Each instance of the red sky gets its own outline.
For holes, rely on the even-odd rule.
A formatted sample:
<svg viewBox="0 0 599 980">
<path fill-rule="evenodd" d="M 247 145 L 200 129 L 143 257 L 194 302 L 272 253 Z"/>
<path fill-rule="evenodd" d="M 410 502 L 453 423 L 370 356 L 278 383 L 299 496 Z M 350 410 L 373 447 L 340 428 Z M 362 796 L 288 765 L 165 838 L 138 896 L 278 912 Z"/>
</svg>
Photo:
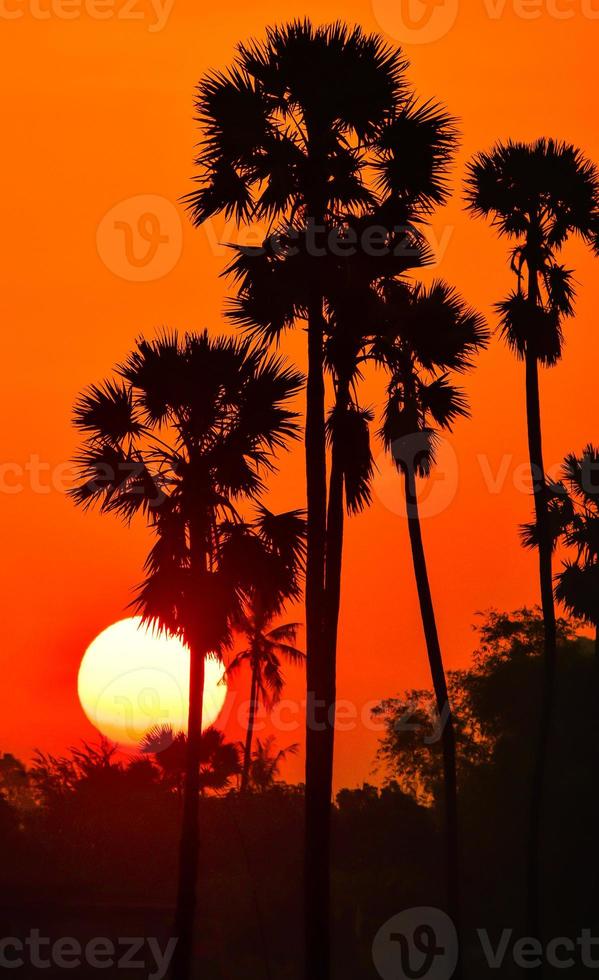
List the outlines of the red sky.
<svg viewBox="0 0 599 980">
<path fill-rule="evenodd" d="M 161 326 L 219 331 L 226 284 L 217 277 L 224 265 L 222 221 L 196 232 L 177 201 L 189 188 L 196 131 L 192 119 L 192 88 L 204 71 L 229 63 L 236 40 L 260 33 L 266 24 L 305 14 L 322 23 L 340 17 L 386 32 L 390 42 L 404 41 L 418 95 L 441 99 L 461 120 L 463 143 L 454 173 L 455 198 L 434 220 L 434 233 L 444 246 L 437 272 L 492 319 L 491 306 L 509 287 L 505 243 L 496 241 L 489 227 L 466 217 L 459 197 L 464 163 L 472 153 L 508 136 L 529 140 L 541 134 L 570 140 L 599 162 L 599 138 L 593 109 L 599 20 L 598 0 L 472 0 L 427 7 L 418 0 L 403 9 L 422 30 L 405 33 L 396 0 L 291 3 L 286 0 L 211 6 L 178 0 L 163 9 L 149 0 L 2 0 L 1 84 L 4 92 L 2 175 L 2 356 L 1 585 L 0 750 L 29 755 L 35 745 L 57 751 L 94 733 L 81 712 L 76 693 L 77 668 L 85 647 L 100 630 L 122 616 L 139 574 L 148 539 L 142 526 L 127 531 L 114 520 L 78 513 L 61 490 L 65 464 L 77 446 L 69 415 L 80 388 L 105 376 L 141 332 L 150 335 Z M 522 369 L 496 339 L 467 383 L 474 415 L 452 438 L 454 464 L 433 489 L 442 511 L 426 519 L 424 531 L 447 665 L 467 665 L 473 648 L 473 613 L 492 605 L 509 609 L 537 599 L 534 559 L 520 550 L 516 527 L 530 515 L 530 502 L 522 485 L 526 455 Z M 386 479 L 370 511 L 348 525 L 339 662 L 339 696 L 362 712 L 368 702 L 429 682 L 404 522 L 394 508 L 402 487 Z M 595 317 L 599 266 L 574 242 L 565 260 L 577 270 L 579 297 L 562 364 L 542 378 L 547 464 L 596 437 L 597 389 L 590 368 L 599 354 Z M 370 774 L 377 734 L 359 722 L 338 737 L 337 783 L 353 786 Z M 302 506 L 302 460 L 299 446 L 284 460 L 270 500 L 278 508 Z M 150 264 L 138 266 L 149 245 L 137 236 L 126 260 L 123 229 L 114 231 L 114 220 L 134 226 L 146 211 L 157 216 L 163 241 Z M 303 337 L 298 333 L 285 343 L 287 354 L 303 364 Z M 291 671 L 288 697 L 301 699 L 301 677 Z M 376 402 L 379 388 L 372 381 L 363 400 Z M 290 779 L 302 774 L 299 757 L 288 769 Z M 279 735 L 282 745 L 300 737 L 294 731 Z"/>
</svg>

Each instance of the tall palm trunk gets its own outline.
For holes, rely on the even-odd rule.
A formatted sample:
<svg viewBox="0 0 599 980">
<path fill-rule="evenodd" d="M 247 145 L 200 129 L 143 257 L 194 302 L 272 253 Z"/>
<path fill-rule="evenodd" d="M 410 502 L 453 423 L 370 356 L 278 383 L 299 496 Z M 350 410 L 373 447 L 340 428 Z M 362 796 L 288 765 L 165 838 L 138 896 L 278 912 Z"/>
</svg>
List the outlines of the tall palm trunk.
<svg viewBox="0 0 599 980">
<path fill-rule="evenodd" d="M 257 709 L 258 664 L 255 656 L 252 662 L 252 673 L 248 722 L 247 730 L 244 749 L 244 755 L 240 791 L 240 795 L 245 795 L 248 789 L 251 764 L 253 734 Z"/>
<path fill-rule="evenodd" d="M 336 697 L 336 655 L 341 593 L 342 561 L 344 528 L 344 483 L 343 452 L 340 440 L 333 432 L 327 516 L 325 590 L 325 621 L 326 641 L 330 665 L 330 674 L 334 701 Z M 350 382 L 343 378 L 339 382 L 334 411 L 339 414 L 346 412 L 350 401 Z"/>
<path fill-rule="evenodd" d="M 554 711 L 557 640 L 553 585 L 552 556 L 553 549 L 546 479 L 543 456 L 538 369 L 538 361 L 535 353 L 527 350 L 525 361 L 528 441 L 538 539 L 540 586 L 544 627 L 544 670 L 537 746 L 532 781 L 532 794 L 529 823 L 527 871 L 527 926 L 531 936 L 539 937 L 540 921 L 542 828 L 552 724 Z M 538 301 L 538 284 L 536 271 L 530 267 L 528 298 L 534 308 Z"/>
<path fill-rule="evenodd" d="M 307 653 L 307 690 L 304 911 L 305 915 L 305 980 L 330 980 L 330 862 L 334 724 L 334 678 L 325 641 L 325 565 L 327 505 L 325 399 L 323 353 L 324 330 L 323 297 L 318 275 L 314 268 L 309 286 L 308 323 L 308 368 L 305 442 L 307 499 L 306 625 Z M 312 185 L 306 205 L 308 227 L 318 235 L 324 229 L 326 152 L 317 124 L 306 117 L 308 155 Z M 315 256 L 307 256 L 313 265 L 319 260 Z"/>
<path fill-rule="evenodd" d="M 445 822 L 446 882 L 447 911 L 454 922 L 459 935 L 459 851 L 455 728 L 449 700 L 448 692 L 428 574 L 421 529 L 417 496 L 415 472 L 412 465 L 404 464 L 405 491 L 409 534 L 420 608 L 439 719 L 442 727 Z M 459 976 L 459 967 L 454 974 L 455 979 Z"/>
<path fill-rule="evenodd" d="M 330 969 L 330 855 L 333 730 L 330 707 L 334 702 L 334 680 L 330 672 L 324 633 L 324 579 L 326 524 L 326 453 L 323 364 L 323 331 L 322 300 L 316 296 L 311 302 L 308 329 L 309 362 L 307 388 L 306 447 L 307 505 L 306 619 L 307 635 L 307 720 L 306 743 L 305 890 L 306 980 L 328 980 Z"/>
<path fill-rule="evenodd" d="M 186 767 L 183 795 L 183 813 L 179 857 L 178 888 L 175 921 L 175 935 L 178 941 L 173 960 L 172 980 L 190 980 L 193 963 L 193 940 L 197 895 L 197 883 L 200 846 L 199 820 L 201 740 L 205 670 L 205 657 L 203 649 L 191 648 L 190 686 Z"/>
</svg>

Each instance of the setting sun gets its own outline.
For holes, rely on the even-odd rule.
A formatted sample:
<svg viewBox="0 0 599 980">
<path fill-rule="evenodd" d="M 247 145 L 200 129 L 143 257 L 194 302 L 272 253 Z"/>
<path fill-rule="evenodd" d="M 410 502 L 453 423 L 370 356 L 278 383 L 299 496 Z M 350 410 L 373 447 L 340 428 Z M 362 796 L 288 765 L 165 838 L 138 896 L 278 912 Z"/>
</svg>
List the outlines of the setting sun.
<svg viewBox="0 0 599 980">
<path fill-rule="evenodd" d="M 78 677 L 79 699 L 87 717 L 100 732 L 123 747 L 136 747 L 149 729 L 156 725 L 170 726 L 175 731 L 186 730 L 189 693 L 189 649 L 177 638 L 142 625 L 140 616 L 120 621 L 108 627 L 90 644 L 82 660 Z M 220 714 L 226 695 L 226 686 L 220 683 L 222 668 L 214 659 L 206 662 L 206 682 L 204 700 L 204 728 L 210 726 Z"/>
</svg>

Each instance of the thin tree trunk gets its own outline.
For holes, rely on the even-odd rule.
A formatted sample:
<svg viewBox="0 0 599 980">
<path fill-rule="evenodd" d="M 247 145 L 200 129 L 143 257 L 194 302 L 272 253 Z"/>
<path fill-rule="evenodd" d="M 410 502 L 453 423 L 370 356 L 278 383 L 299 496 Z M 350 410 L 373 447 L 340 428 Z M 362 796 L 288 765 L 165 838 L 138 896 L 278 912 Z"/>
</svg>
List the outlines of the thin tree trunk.
<svg viewBox="0 0 599 980">
<path fill-rule="evenodd" d="M 340 611 L 344 520 L 344 477 L 342 451 L 339 441 L 333 433 L 327 516 L 325 587 L 325 640 L 328 658 L 329 674 L 328 700 L 330 705 L 334 705 L 336 701 L 336 665 L 339 615 Z M 336 401 L 336 411 L 342 412 L 346 410 L 349 400 L 349 385 L 343 384 L 338 391 Z M 328 741 L 327 750 L 332 762 L 334 758 L 334 726 L 327 727 Z"/>
<path fill-rule="evenodd" d="M 404 466 L 404 475 L 408 525 L 415 576 L 424 631 L 438 714 L 442 728 L 445 824 L 446 880 L 447 911 L 460 935 L 459 884 L 459 849 L 455 729 L 449 698 L 425 556 L 420 522 L 414 469 L 410 466 Z M 459 966 L 454 974 L 455 979 L 460 976 Z"/>
<path fill-rule="evenodd" d="M 305 906 L 306 980 L 328 980 L 330 972 L 330 833 L 332 782 L 332 756 L 331 681 L 324 635 L 324 577 L 326 522 L 326 458 L 323 359 L 323 332 L 322 299 L 316 298 L 311 301 L 308 330 L 309 366 L 307 388 L 306 449 L 307 497 L 308 512 L 307 527 L 306 612 L 307 642 L 307 696 L 305 838 Z"/>
<path fill-rule="evenodd" d="M 248 789 L 251 764 L 251 760 L 253 733 L 257 708 L 257 682 L 258 666 L 256 662 L 252 662 L 252 674 L 250 700 L 247 731 L 244 749 L 244 756 L 240 791 L 240 795 L 245 795 Z"/>
<path fill-rule="evenodd" d="M 326 469 L 325 396 L 323 369 L 323 347 L 324 331 L 323 298 L 315 268 L 318 259 L 316 254 L 307 257 L 314 271 L 310 274 L 308 313 L 308 368 L 305 443 L 306 455 L 307 510 L 306 624 L 307 644 L 307 700 L 305 834 L 305 968 L 307 980 L 328 980 L 330 972 L 330 835 L 333 757 L 334 703 L 331 699 L 334 688 L 324 634 L 324 602 L 327 492 Z M 311 184 L 306 202 L 308 231 L 322 234 L 326 204 L 326 152 L 318 123 L 306 117 L 306 125 Z"/>
<path fill-rule="evenodd" d="M 553 586 L 552 555 L 553 550 L 542 442 L 538 370 L 536 353 L 529 350 L 526 355 L 526 393 L 528 440 L 538 538 L 540 586 L 545 638 L 543 684 L 537 746 L 532 781 L 532 795 L 530 812 L 527 866 L 527 927 L 530 935 L 540 938 L 541 866 L 543 813 L 544 813 L 549 752 L 554 711 L 557 641 Z M 529 277 L 529 301 L 535 306 L 538 298 L 538 288 L 535 271 L 531 270 Z"/>
<path fill-rule="evenodd" d="M 173 960 L 172 975 L 173 980 L 190 980 L 193 963 L 193 945 L 194 927 L 197 899 L 197 884 L 200 844 L 199 821 L 201 740 L 205 670 L 205 659 L 203 651 L 192 649 L 191 657 L 186 769 L 183 796 L 183 813 L 179 857 L 178 887 L 174 934 L 178 939 Z"/>
</svg>

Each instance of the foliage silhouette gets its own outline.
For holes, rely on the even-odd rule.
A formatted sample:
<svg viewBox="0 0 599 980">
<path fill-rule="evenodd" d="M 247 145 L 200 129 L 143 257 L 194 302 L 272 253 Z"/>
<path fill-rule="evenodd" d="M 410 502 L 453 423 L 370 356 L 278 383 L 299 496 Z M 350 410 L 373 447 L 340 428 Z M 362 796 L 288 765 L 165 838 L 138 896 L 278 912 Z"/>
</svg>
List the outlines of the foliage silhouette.
<svg viewBox="0 0 599 980">
<path fill-rule="evenodd" d="M 76 778 L 67 794 L 36 792 L 37 805 L 0 803 L 0 818 L 7 833 L 0 870 L 0 885 L 12 904 L 6 911 L 13 935 L 21 935 L 21 924 L 32 920 L 31 895 L 35 895 L 35 921 L 51 935 L 93 936 L 169 935 L 170 905 L 176 893 L 175 849 L 182 799 L 151 758 L 117 759 L 94 746 L 79 749 Z M 469 886 L 464 896 L 465 967 L 470 975 L 489 979 L 498 972 L 476 957 L 477 931 L 482 922 L 497 937 L 507 923 L 518 933 L 524 922 L 521 861 L 527 816 L 526 794 L 539 706 L 533 698 L 543 673 L 544 626 L 540 610 L 525 610 L 485 614 L 478 626 L 477 650 L 471 667 L 447 675 L 459 746 L 460 813 L 468 843 L 463 854 L 463 872 Z M 372 935 L 401 907 L 439 906 L 443 899 L 443 766 L 441 741 L 421 737 L 415 754 L 419 704 L 428 737 L 434 692 L 405 692 L 381 705 L 380 722 L 385 721 L 382 743 L 385 785 L 340 789 L 333 811 L 334 954 L 338 972 L 351 980 L 372 975 Z M 259 901 L 272 975 L 299 980 L 301 955 L 299 934 L 303 789 L 278 783 L 270 789 L 240 798 L 236 792 L 207 793 L 202 802 L 203 847 L 200 910 L 205 932 L 197 968 L 211 980 L 224 972 L 264 977 L 262 944 L 254 899 Z M 589 775 L 596 763 L 595 664 L 593 645 L 570 621 L 558 620 L 558 687 L 556 751 L 551 760 L 550 820 L 542 860 L 553 869 L 548 896 L 551 936 L 577 936 L 582 922 L 597 932 L 595 877 L 597 787 Z M 71 752 L 64 758 L 69 771 L 74 761 Z M 513 976 L 506 962 L 500 975 Z M 405 704 L 413 711 L 405 723 Z M 428 805 L 421 805 L 423 786 Z"/>
<path fill-rule="evenodd" d="M 200 746 L 200 773 L 199 778 L 200 792 L 204 793 L 207 789 L 217 792 L 221 792 L 230 788 L 232 779 L 239 774 L 241 767 L 238 748 L 234 743 L 227 742 L 223 733 L 212 726 L 202 732 Z M 183 732 L 174 732 L 170 726 L 154 726 L 144 737 L 140 745 L 140 752 L 145 755 L 152 754 L 160 770 L 165 785 L 182 795 L 185 780 L 187 751 L 187 735 Z"/>
<path fill-rule="evenodd" d="M 469 415 L 464 392 L 451 383 L 449 371 L 463 372 L 473 367 L 473 358 L 488 343 L 488 334 L 482 317 L 466 305 L 456 291 L 438 280 L 428 290 L 419 284 L 410 288 L 400 281 L 388 281 L 381 290 L 379 334 L 374 341 L 372 351 L 374 358 L 383 364 L 388 373 L 387 397 L 380 434 L 398 469 L 403 476 L 407 518 L 414 570 L 443 746 L 444 793 L 446 833 L 447 908 L 455 923 L 459 924 L 459 858 L 456 753 L 456 735 L 444 668 L 422 535 L 417 490 L 417 477 L 428 477 L 434 468 L 440 430 L 451 431 L 457 419 Z"/>
<path fill-rule="evenodd" d="M 307 730 L 306 787 L 306 973 L 310 980 L 329 978 L 330 831 L 336 678 L 336 638 L 340 591 L 343 510 L 339 458 L 334 446 L 342 441 L 340 415 L 363 436 L 365 419 L 359 412 L 342 410 L 348 395 L 340 391 L 332 453 L 337 457 L 332 477 L 327 525 L 326 435 L 324 370 L 326 323 L 324 285 L 330 247 L 342 229 L 382 231 L 388 259 L 369 259 L 381 276 L 390 264 L 412 208 L 424 215 L 447 197 L 446 172 L 455 142 L 454 122 L 434 103 L 417 104 L 406 82 L 406 62 L 401 52 L 386 45 L 380 36 L 338 23 L 316 28 L 306 20 L 268 29 L 265 40 L 241 44 L 231 69 L 206 76 L 198 88 L 197 107 L 202 134 L 198 156 L 197 188 L 186 198 L 196 225 L 219 211 L 241 222 L 258 221 L 267 225 L 265 250 L 239 250 L 244 260 L 262 262 L 265 252 L 299 248 L 306 276 L 299 280 L 303 294 L 298 303 L 289 265 L 286 285 L 271 290 L 267 306 L 248 295 L 239 320 L 272 340 L 298 317 L 307 320 L 308 350 L 307 406 L 305 431 L 308 523 L 306 590 L 307 686 L 309 700 L 323 705 L 323 730 Z"/>
<path fill-rule="evenodd" d="M 240 518 L 238 503 L 256 498 L 264 489 L 263 475 L 274 470 L 274 453 L 296 434 L 295 415 L 286 405 L 300 387 L 302 377 L 277 357 L 268 357 L 233 339 L 209 337 L 207 333 L 179 336 L 172 332 L 150 342 L 142 338 L 111 381 L 84 392 L 75 408 L 75 424 L 86 438 L 79 460 L 81 483 L 72 493 L 75 502 L 85 507 L 98 503 L 102 512 L 114 512 L 127 522 L 140 513 L 157 539 L 146 561 L 146 575 L 134 604 L 145 620 L 184 638 L 190 649 L 191 661 L 188 735 L 175 935 L 179 937 L 173 968 L 175 980 L 187 980 L 192 958 L 199 847 L 199 809 L 202 717 L 205 657 L 221 657 L 265 556 L 276 549 L 279 526 L 288 527 L 290 515 L 275 516 L 262 507 L 251 524 Z M 288 598 L 289 581 L 281 580 L 279 602 Z"/>
<path fill-rule="evenodd" d="M 286 760 L 289 755 L 295 755 L 299 749 L 299 745 L 295 743 L 276 751 L 275 736 L 269 736 L 263 741 L 257 738 L 256 746 L 251 759 L 248 786 L 252 791 L 264 793 L 274 788 L 278 780 L 282 763 Z"/>
<path fill-rule="evenodd" d="M 518 142 L 499 143 L 488 153 L 479 153 L 468 165 L 466 188 L 467 205 L 474 215 L 490 219 L 499 234 L 516 242 L 510 252 L 511 269 L 516 277 L 516 286 L 507 299 L 497 304 L 501 333 L 518 358 L 525 362 L 528 442 L 538 536 L 540 589 L 546 631 L 545 670 L 543 697 L 544 708 L 539 729 L 537 756 L 533 774 L 528 864 L 529 926 L 532 935 L 539 935 L 541 889 L 539 859 L 547 771 L 555 696 L 556 636 L 552 565 L 552 535 L 549 502 L 550 491 L 544 467 L 539 386 L 539 365 L 552 366 L 561 358 L 564 320 L 573 316 L 575 291 L 572 271 L 560 263 L 560 252 L 570 237 L 577 236 L 599 254 L 599 172 L 574 145 L 543 138 L 529 144 Z"/>
<path fill-rule="evenodd" d="M 248 641 L 248 646 L 236 654 L 227 667 L 226 676 L 234 676 L 244 664 L 248 664 L 251 675 L 251 684 L 248 721 L 244 749 L 240 790 L 243 795 L 248 789 L 253 768 L 252 747 L 255 720 L 261 701 L 268 709 L 280 700 L 285 680 L 281 668 L 281 658 L 294 665 L 303 665 L 306 655 L 295 646 L 299 624 L 290 623 L 270 628 L 272 621 L 267 609 L 255 602 L 246 612 L 240 626 Z"/>
</svg>

